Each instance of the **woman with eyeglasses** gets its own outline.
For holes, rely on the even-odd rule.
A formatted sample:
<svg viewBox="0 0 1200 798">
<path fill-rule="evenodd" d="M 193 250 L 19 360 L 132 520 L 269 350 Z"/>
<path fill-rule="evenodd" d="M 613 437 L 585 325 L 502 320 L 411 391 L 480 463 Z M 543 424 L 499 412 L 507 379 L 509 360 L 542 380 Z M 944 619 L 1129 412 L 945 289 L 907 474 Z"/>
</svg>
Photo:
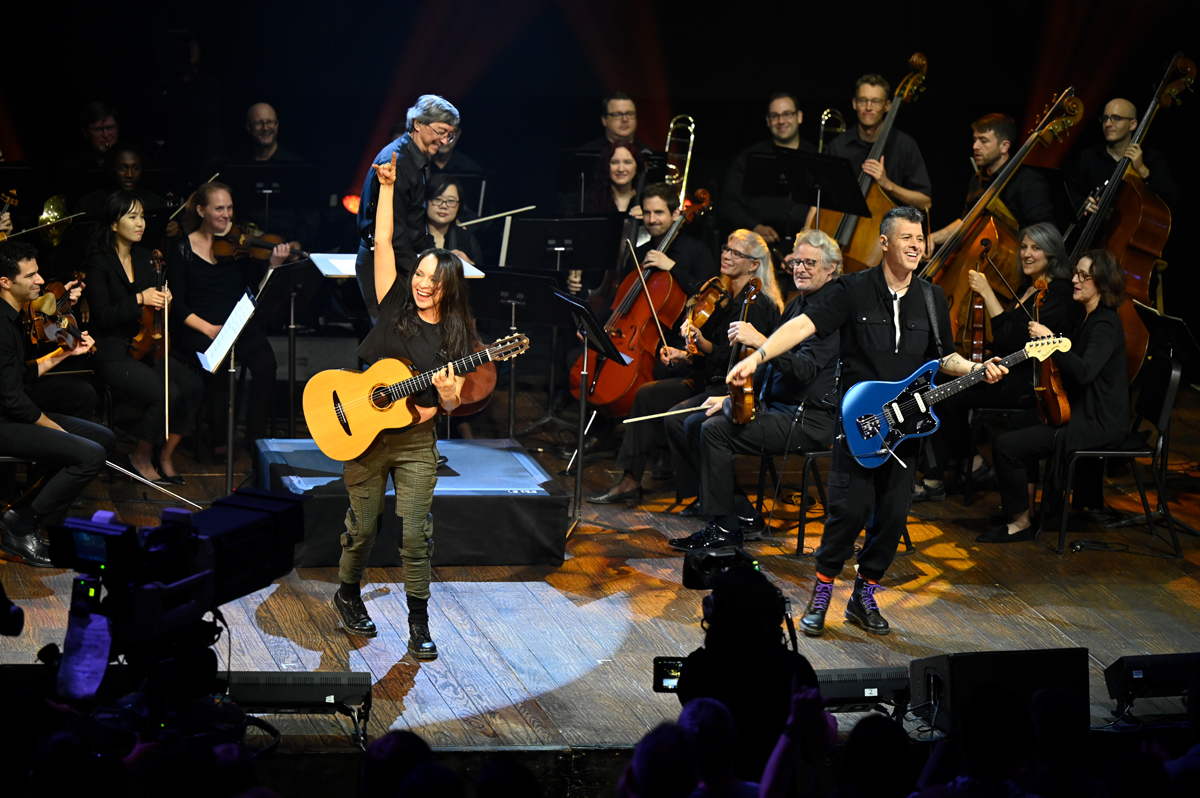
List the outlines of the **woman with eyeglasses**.
<svg viewBox="0 0 1200 798">
<path fill-rule="evenodd" d="M 452 251 L 466 263 L 482 268 L 482 254 L 480 246 L 470 230 L 459 225 L 457 221 L 462 204 L 462 185 L 454 176 L 439 174 L 430 179 L 425 188 L 427 232 L 423 248 L 438 248 Z"/>
<path fill-rule="evenodd" d="M 1027 324 L 1034 319 L 1050 329 L 1067 329 L 1077 316 L 1078 306 L 1072 300 L 1069 260 L 1061 234 L 1052 223 L 1037 223 L 1018 232 L 1020 281 L 1015 287 L 1017 303 L 1010 305 L 1000 299 L 990 285 L 987 274 L 972 270 L 966 274 L 972 290 L 980 294 L 991 322 L 992 339 L 989 346 L 992 355 L 1006 356 L 1022 348 L 1031 340 Z M 995 384 L 981 383 L 939 402 L 937 411 L 940 427 L 928 440 L 933 453 L 913 496 L 914 501 L 943 501 L 948 493 L 944 478 L 950 461 L 963 456 L 963 445 L 970 435 L 969 411 L 975 408 L 1010 408 L 1009 429 L 1016 429 L 1038 423 L 1037 401 L 1033 383 L 1035 361 L 1026 361 L 1013 367 L 1008 377 Z M 958 471 L 961 479 L 970 470 L 973 484 L 979 484 L 993 475 L 992 467 L 976 453 L 969 461 L 960 463 Z M 1039 305 L 1037 284 L 1044 279 L 1048 287 Z"/>
<path fill-rule="evenodd" d="M 1072 341 L 1071 351 L 1052 354 L 1061 372 L 1071 408 L 1071 422 L 1060 428 L 1038 425 L 1004 434 L 994 442 L 993 450 L 1004 514 L 1011 520 L 975 538 L 978 542 L 993 543 L 1032 540 L 1037 531 L 1030 520 L 1032 487 L 1039 460 L 1053 455 L 1059 465 L 1067 451 L 1114 447 L 1122 442 L 1129 430 L 1130 411 L 1123 325 L 1116 308 L 1124 301 L 1125 276 L 1114 254 L 1107 250 L 1090 250 L 1081 255 L 1071 271 L 1072 297 L 1083 310 L 1083 321 L 1073 330 L 1054 330 L 1033 320 L 1028 323 L 1029 335 L 1036 338 L 1063 331 Z M 1043 502 L 1062 490 L 1062 473 L 1047 473 Z"/>
</svg>

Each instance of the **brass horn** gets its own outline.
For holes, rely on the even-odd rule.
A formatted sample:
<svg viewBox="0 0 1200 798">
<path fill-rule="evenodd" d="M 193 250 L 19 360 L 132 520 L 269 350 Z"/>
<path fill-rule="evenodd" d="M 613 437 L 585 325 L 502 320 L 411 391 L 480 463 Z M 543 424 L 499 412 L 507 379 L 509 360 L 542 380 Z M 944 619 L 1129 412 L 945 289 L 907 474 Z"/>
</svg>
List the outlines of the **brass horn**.
<svg viewBox="0 0 1200 798">
<path fill-rule="evenodd" d="M 836 108 L 828 108 L 821 115 L 819 130 L 819 140 L 818 153 L 823 152 L 825 144 L 825 134 L 826 128 L 830 120 L 835 120 L 835 124 L 830 126 L 830 132 L 834 134 L 842 134 L 845 130 L 845 121 L 840 111 Z"/>
<path fill-rule="evenodd" d="M 63 219 L 67 216 L 66 198 L 62 195 L 54 195 L 45 202 L 42 213 L 39 219 L 39 225 L 49 225 L 40 231 L 41 238 L 55 248 L 63 241 L 71 221 Z"/>
<path fill-rule="evenodd" d="M 678 187 L 680 205 L 683 206 L 687 193 L 687 184 L 694 141 L 695 120 L 688 115 L 678 115 L 672 119 L 669 126 L 666 145 L 667 166 L 665 181 L 669 186 Z"/>
</svg>

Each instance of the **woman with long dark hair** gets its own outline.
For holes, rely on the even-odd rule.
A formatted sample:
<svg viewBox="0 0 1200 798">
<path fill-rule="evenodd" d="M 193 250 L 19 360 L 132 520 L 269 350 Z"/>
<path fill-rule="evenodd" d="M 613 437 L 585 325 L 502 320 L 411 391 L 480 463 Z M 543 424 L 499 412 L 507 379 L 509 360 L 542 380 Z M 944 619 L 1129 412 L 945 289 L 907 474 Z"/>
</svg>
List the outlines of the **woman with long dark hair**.
<svg viewBox="0 0 1200 798">
<path fill-rule="evenodd" d="M 585 206 L 585 210 L 590 213 L 609 212 L 627 212 L 640 219 L 642 215 L 641 208 L 637 204 L 637 176 L 645 167 L 645 159 L 634 144 L 618 141 L 608 145 L 600 154 Z"/>
<path fill-rule="evenodd" d="M 363 454 L 343 464 L 344 480 L 350 497 L 339 569 L 340 586 L 332 600 L 347 633 L 370 638 L 378 633 L 359 594 L 363 573 L 378 532 L 389 474 L 393 481 L 400 532 L 410 636 L 408 650 L 418 660 L 435 660 L 438 652 L 429 630 L 430 567 L 433 527 L 431 508 L 438 460 L 434 420 L 439 408 L 449 413 L 459 406 L 464 376 L 454 374 L 451 362 L 473 353 L 477 336 L 460 257 L 444 249 L 428 249 L 420 253 L 411 275 L 399 272 L 391 246 L 376 248 L 373 280 L 380 300 L 378 321 L 358 350 L 359 358 L 371 364 L 382 358 L 405 358 L 418 373 L 433 373 L 432 385 L 414 398 L 420 421 L 404 430 L 381 433 Z M 376 241 L 391 240 L 395 166 L 394 154 L 390 164 L 375 165 L 380 185 L 376 215 Z"/>
<path fill-rule="evenodd" d="M 181 224 L 185 234 L 170 249 L 168 255 L 168 275 L 174 296 L 170 317 L 181 354 L 186 352 L 189 365 L 200 374 L 203 370 L 194 353 L 206 351 L 248 288 L 257 285 L 261 274 L 261 262 L 250 259 L 221 259 L 214 254 L 214 241 L 228 230 L 233 221 L 233 200 L 229 187 L 221 183 L 210 182 L 201 185 L 189 200 Z M 274 353 L 265 334 L 252 320 L 243 330 L 234 348 L 235 360 L 250 370 L 245 443 L 249 447 L 266 433 L 266 422 L 274 387 L 277 367 Z M 225 414 L 228 410 L 227 381 L 222 377 L 213 393 L 210 417 L 214 431 L 224 429 Z M 271 251 L 268 267 L 273 268 L 282 264 L 290 254 L 290 246 L 284 242 Z M 232 456 L 221 443 L 213 451 L 218 456 Z"/>
<path fill-rule="evenodd" d="M 1083 319 L 1077 328 L 1064 330 L 1072 342 L 1071 350 L 1052 354 L 1061 371 L 1071 409 L 1071 420 L 1061 429 L 1040 424 L 997 437 L 993 449 L 1004 514 L 1012 520 L 975 538 L 978 542 L 993 543 L 1032 540 L 1037 531 L 1031 523 L 1032 488 L 1039 460 L 1053 454 L 1060 465 L 1067 451 L 1110 448 L 1122 443 L 1130 428 L 1130 405 L 1123 325 L 1117 309 L 1124 300 L 1125 276 L 1114 254 L 1108 250 L 1091 250 L 1081 254 L 1072 271 L 1073 300 L 1083 309 Z M 1062 473 L 1047 473 L 1042 501 L 1062 490 Z M 1041 323 L 1028 322 L 1029 335 L 1036 337 L 1051 335 L 1055 331 Z"/>
<path fill-rule="evenodd" d="M 130 343 L 139 332 L 145 307 L 160 311 L 173 300 L 169 288 L 160 292 L 149 249 L 139 246 L 146 229 L 144 209 L 136 195 L 128 191 L 116 191 L 103 200 L 85 268 L 88 277 L 85 290 L 90 312 L 88 327 L 97 344 L 92 366 L 101 380 L 112 389 L 145 406 L 138 430 L 138 444 L 129 459 L 133 469 L 145 478 L 163 484 L 183 484 L 172 457 L 185 432 L 192 427 L 202 391 L 201 381 L 172 347 L 169 396 L 165 386 L 166 358 L 157 360 L 153 352 L 138 360 L 131 352 Z M 165 427 L 168 400 L 171 409 L 169 434 Z"/>
</svg>

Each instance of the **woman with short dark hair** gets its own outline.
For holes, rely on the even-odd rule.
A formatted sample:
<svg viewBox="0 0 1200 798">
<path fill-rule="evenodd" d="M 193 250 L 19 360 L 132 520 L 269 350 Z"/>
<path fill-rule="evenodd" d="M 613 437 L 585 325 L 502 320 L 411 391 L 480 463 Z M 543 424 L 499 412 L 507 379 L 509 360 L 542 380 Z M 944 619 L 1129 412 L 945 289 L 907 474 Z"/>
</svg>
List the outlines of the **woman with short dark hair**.
<svg viewBox="0 0 1200 798">
<path fill-rule="evenodd" d="M 1070 336 L 1071 350 L 1051 355 L 1061 371 L 1071 409 L 1071 420 L 1062 428 L 1039 425 L 1001 435 L 994 443 L 994 456 L 1004 513 L 1011 521 L 976 537 L 977 542 L 992 543 L 1032 540 L 1037 531 L 1030 521 L 1032 499 L 1030 486 L 1035 480 L 1038 461 L 1051 455 L 1060 465 L 1066 452 L 1085 449 L 1110 448 L 1121 443 L 1129 430 L 1130 411 L 1123 325 L 1116 308 L 1124 301 L 1125 276 L 1114 254 L 1107 250 L 1091 250 L 1080 255 L 1072 270 L 1073 299 L 1083 307 L 1084 319 Z M 1042 501 L 1062 490 L 1062 473 L 1048 473 Z M 1052 330 L 1036 322 L 1029 322 L 1029 334 L 1035 338 L 1055 334 Z"/>
</svg>

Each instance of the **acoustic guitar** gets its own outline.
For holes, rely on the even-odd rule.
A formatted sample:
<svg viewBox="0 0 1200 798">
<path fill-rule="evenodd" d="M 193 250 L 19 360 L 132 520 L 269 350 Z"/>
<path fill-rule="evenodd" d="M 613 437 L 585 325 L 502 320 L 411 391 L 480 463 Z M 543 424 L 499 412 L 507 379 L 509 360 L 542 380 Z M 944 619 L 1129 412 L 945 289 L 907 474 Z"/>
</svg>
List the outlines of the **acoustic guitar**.
<svg viewBox="0 0 1200 798">
<path fill-rule="evenodd" d="M 405 429 L 421 420 L 413 398 L 431 385 L 434 372 L 417 373 L 402 359 L 381 359 L 365 371 L 329 370 L 318 373 L 308 381 L 303 394 L 303 413 L 311 435 L 322 452 L 335 460 L 346 461 L 361 455 L 372 443 L 380 432 Z M 489 347 L 453 362 L 454 373 L 458 374 L 486 363 L 510 359 L 528 350 L 529 342 L 527 336 L 515 334 L 498 340 Z"/>
</svg>

